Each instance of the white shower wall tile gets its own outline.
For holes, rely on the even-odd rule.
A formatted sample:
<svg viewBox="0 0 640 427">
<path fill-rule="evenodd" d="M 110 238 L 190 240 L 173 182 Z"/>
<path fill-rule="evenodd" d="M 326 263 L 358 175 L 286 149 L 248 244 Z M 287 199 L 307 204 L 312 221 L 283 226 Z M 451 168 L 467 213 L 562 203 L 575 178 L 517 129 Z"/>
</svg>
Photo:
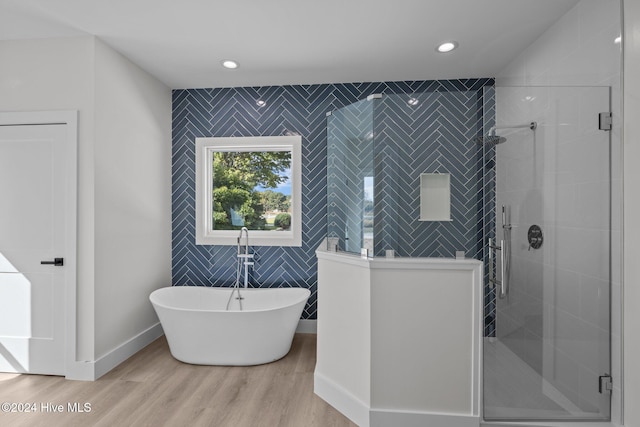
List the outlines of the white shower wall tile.
<svg viewBox="0 0 640 427">
<path fill-rule="evenodd" d="M 572 185 L 562 185 L 555 187 L 555 200 L 552 201 L 552 204 L 556 205 L 554 212 L 546 212 L 545 217 L 546 221 L 555 221 L 560 226 L 569 226 L 576 223 L 577 220 L 581 213 L 577 208 L 576 204 L 577 200 L 577 195 L 576 186 Z M 562 201 L 558 203 L 557 201 Z"/>
<path fill-rule="evenodd" d="M 574 359 L 567 355 L 561 351 L 556 352 L 555 363 L 556 368 L 555 373 L 555 380 L 553 384 L 561 393 L 575 403 L 579 402 L 579 394 L 575 391 L 579 389 L 580 379 L 580 369 L 578 365 L 576 365 Z"/>
<path fill-rule="evenodd" d="M 554 283 L 550 283 L 550 295 L 545 300 L 551 305 L 568 313 L 579 313 L 580 309 L 580 288 L 579 273 L 569 270 L 549 268 L 548 270 L 555 279 Z"/>
<path fill-rule="evenodd" d="M 612 6 L 619 6 L 618 4 L 606 1 L 598 0 L 583 0 L 577 4 L 576 8 L 580 21 L 581 28 L 589 29 L 590 28 L 597 29 L 607 25 L 615 25 L 620 26 L 620 18 L 619 13 L 612 13 Z"/>
<path fill-rule="evenodd" d="M 609 182 L 603 181 L 588 183 L 583 183 L 572 186 L 575 190 L 575 200 L 574 209 L 576 214 L 573 223 L 578 227 L 589 229 L 609 230 L 610 226 L 610 212 L 608 204 L 602 203 L 603 195 L 609 195 L 611 186 Z"/>
<path fill-rule="evenodd" d="M 600 280 L 594 277 L 584 275 L 580 277 L 580 310 L 579 308 L 580 318 L 584 321 L 590 323 L 596 327 L 604 330 L 608 330 L 610 321 L 609 316 L 608 304 L 610 296 L 609 293 L 609 285 L 608 281 Z"/>
<path fill-rule="evenodd" d="M 616 260 L 621 259 L 622 255 L 622 244 L 621 246 L 622 238 L 621 233 L 618 229 L 618 231 L 612 231 L 611 236 L 611 256 L 612 260 Z M 622 282 L 621 271 L 618 269 L 612 267 L 611 272 L 611 279 L 612 285 L 620 286 Z M 617 310 L 621 309 L 621 305 L 614 305 L 612 302 L 612 311 L 614 312 Z M 613 329 L 611 333 L 619 333 L 620 329 Z M 612 316 L 617 318 L 620 316 Z"/>
<path fill-rule="evenodd" d="M 548 31 L 525 50 L 498 75 L 496 81 L 496 86 L 514 86 L 519 85 L 546 86 L 581 85 L 585 86 L 596 85 L 619 85 L 620 74 L 619 61 L 619 45 L 613 43 L 620 31 L 620 10 L 618 1 L 582 0 L 576 6 L 557 21 Z"/>
</svg>

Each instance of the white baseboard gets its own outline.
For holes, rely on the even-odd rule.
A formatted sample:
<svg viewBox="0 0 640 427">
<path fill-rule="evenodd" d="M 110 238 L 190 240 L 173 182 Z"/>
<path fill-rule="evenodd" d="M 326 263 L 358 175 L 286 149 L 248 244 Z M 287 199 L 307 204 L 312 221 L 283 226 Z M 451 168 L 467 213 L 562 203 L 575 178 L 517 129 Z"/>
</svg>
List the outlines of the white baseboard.
<svg viewBox="0 0 640 427">
<path fill-rule="evenodd" d="M 71 380 L 86 381 L 95 381 L 94 368 L 94 362 L 86 361 L 74 361 L 72 362 L 67 362 L 66 369 L 65 379 Z"/>
<path fill-rule="evenodd" d="M 314 393 L 324 400 L 360 427 L 369 427 L 369 407 L 349 392 L 337 384 L 316 371 L 314 374 Z"/>
<path fill-rule="evenodd" d="M 314 376 L 314 393 L 320 397 L 360 427 L 386 427 L 390 426 L 401 427 L 480 427 L 480 416 L 454 414 L 421 412 L 370 408 L 367 404 L 361 401 L 338 384 L 315 371 Z"/>
<path fill-rule="evenodd" d="M 120 345 L 94 361 L 80 362 L 76 362 L 73 369 L 66 375 L 66 379 L 90 381 L 93 381 L 99 378 L 141 350 L 159 337 L 163 335 L 163 330 L 159 322 L 152 326 Z"/>
<path fill-rule="evenodd" d="M 300 319 L 297 326 L 296 333 L 302 333 L 317 334 L 317 320 L 313 319 Z"/>
<path fill-rule="evenodd" d="M 477 416 L 469 416 L 454 414 L 444 414 L 390 410 L 386 410 L 372 409 L 370 413 L 370 427 L 385 427 L 389 426 L 414 427 L 423 427 L 427 426 L 440 427 L 478 427 L 481 419 Z"/>
<path fill-rule="evenodd" d="M 159 322 L 151 327 L 140 333 L 96 360 L 94 372 L 96 380 L 107 373 L 130 357 L 138 352 L 158 338 L 163 335 L 163 330 Z"/>
</svg>

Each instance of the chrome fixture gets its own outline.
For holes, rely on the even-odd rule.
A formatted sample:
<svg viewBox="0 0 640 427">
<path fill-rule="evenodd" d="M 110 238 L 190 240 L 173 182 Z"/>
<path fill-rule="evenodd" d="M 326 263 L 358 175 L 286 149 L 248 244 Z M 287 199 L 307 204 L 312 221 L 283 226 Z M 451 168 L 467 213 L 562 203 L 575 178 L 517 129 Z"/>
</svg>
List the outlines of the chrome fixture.
<svg viewBox="0 0 640 427">
<path fill-rule="evenodd" d="M 499 246 L 494 245 L 492 237 L 488 239 L 489 261 L 489 282 L 491 287 L 498 286 L 500 289 L 498 296 L 502 299 L 508 295 L 509 289 L 509 280 L 511 265 L 511 231 L 512 227 L 507 218 L 507 210 L 504 204 L 502 207 L 502 218 L 503 238 Z M 498 280 L 495 276 L 493 264 L 495 255 L 495 251 L 500 251 L 501 280 Z"/>
<path fill-rule="evenodd" d="M 248 271 L 249 267 L 254 265 L 254 261 L 249 261 L 249 259 L 253 259 L 254 255 L 249 253 L 249 235 L 247 227 L 241 227 L 240 234 L 237 240 L 238 243 L 237 248 L 238 265 L 244 265 L 244 288 L 247 288 L 248 284 Z M 244 251 L 241 251 L 241 247 L 242 237 L 245 233 L 245 242 Z"/>
<path fill-rule="evenodd" d="M 229 310 L 229 307 L 234 294 L 237 292 L 237 296 L 235 299 L 239 301 L 240 310 L 243 310 L 242 302 L 243 298 L 240 292 L 240 284 L 242 272 L 242 268 L 244 265 L 244 280 L 243 285 L 245 289 L 248 287 L 248 269 L 254 265 L 253 259 L 254 254 L 249 253 L 249 231 L 246 227 L 242 227 L 239 235 L 237 239 L 237 260 L 236 279 L 230 296 L 227 303 L 226 310 Z M 244 248 L 242 246 L 243 233 L 245 237 Z"/>
<path fill-rule="evenodd" d="M 479 145 L 485 145 L 492 146 L 500 144 L 506 141 L 506 138 L 496 134 L 497 129 L 513 129 L 528 128 L 533 131 L 537 128 L 537 122 L 533 121 L 527 124 L 520 125 L 493 127 L 490 128 L 488 135 L 484 136 L 478 136 L 473 138 L 472 141 Z"/>
<path fill-rule="evenodd" d="M 543 236 L 542 229 L 537 225 L 532 225 L 528 230 L 527 236 L 529 244 L 528 250 L 534 249 L 538 249 L 542 246 L 543 242 Z"/>
<path fill-rule="evenodd" d="M 502 270 L 503 272 L 500 298 L 504 298 L 509 293 L 509 281 L 511 269 L 511 232 L 512 226 L 510 222 L 510 212 L 507 218 L 507 210 L 504 204 L 502 206 L 502 215 L 503 241 L 503 248 L 502 252 L 503 256 L 503 263 Z"/>
</svg>

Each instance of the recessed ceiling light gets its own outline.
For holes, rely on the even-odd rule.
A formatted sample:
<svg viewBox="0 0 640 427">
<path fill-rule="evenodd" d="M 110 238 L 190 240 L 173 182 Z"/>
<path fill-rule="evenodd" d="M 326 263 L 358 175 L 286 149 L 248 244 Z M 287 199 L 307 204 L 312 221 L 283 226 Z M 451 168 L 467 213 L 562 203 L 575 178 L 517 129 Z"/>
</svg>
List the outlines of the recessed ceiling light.
<svg viewBox="0 0 640 427">
<path fill-rule="evenodd" d="M 262 100 L 263 99 L 259 99 L 256 101 L 256 105 L 259 107 L 262 107 L 266 105 L 266 101 Z"/>
<path fill-rule="evenodd" d="M 222 61 L 223 68 L 224 67 L 228 69 L 234 69 L 238 68 L 238 63 L 232 60 L 226 60 Z"/>
<path fill-rule="evenodd" d="M 455 41 L 449 41 L 441 44 L 437 47 L 437 51 L 443 53 L 449 52 L 457 48 L 459 44 Z"/>
</svg>

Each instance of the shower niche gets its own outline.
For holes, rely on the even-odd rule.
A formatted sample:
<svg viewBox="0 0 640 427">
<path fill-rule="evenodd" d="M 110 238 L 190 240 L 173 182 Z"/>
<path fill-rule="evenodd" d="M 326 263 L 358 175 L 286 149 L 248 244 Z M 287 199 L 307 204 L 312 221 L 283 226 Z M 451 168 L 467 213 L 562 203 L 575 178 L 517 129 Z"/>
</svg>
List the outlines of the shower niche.
<svg viewBox="0 0 640 427">
<path fill-rule="evenodd" d="M 420 175 L 420 221 L 450 221 L 450 201 L 451 197 L 450 186 L 450 174 L 438 174 L 424 173 Z"/>
<path fill-rule="evenodd" d="M 327 114 L 327 235 L 332 249 L 360 255 L 362 249 L 367 249 L 369 256 L 381 257 L 388 253 L 403 257 L 453 257 L 458 250 L 476 259 L 482 259 L 482 231 L 473 225 L 482 223 L 483 200 L 478 198 L 483 184 L 483 153 L 471 140 L 482 132 L 483 90 L 456 90 L 440 86 L 431 91 L 409 94 L 375 95 Z"/>
</svg>

